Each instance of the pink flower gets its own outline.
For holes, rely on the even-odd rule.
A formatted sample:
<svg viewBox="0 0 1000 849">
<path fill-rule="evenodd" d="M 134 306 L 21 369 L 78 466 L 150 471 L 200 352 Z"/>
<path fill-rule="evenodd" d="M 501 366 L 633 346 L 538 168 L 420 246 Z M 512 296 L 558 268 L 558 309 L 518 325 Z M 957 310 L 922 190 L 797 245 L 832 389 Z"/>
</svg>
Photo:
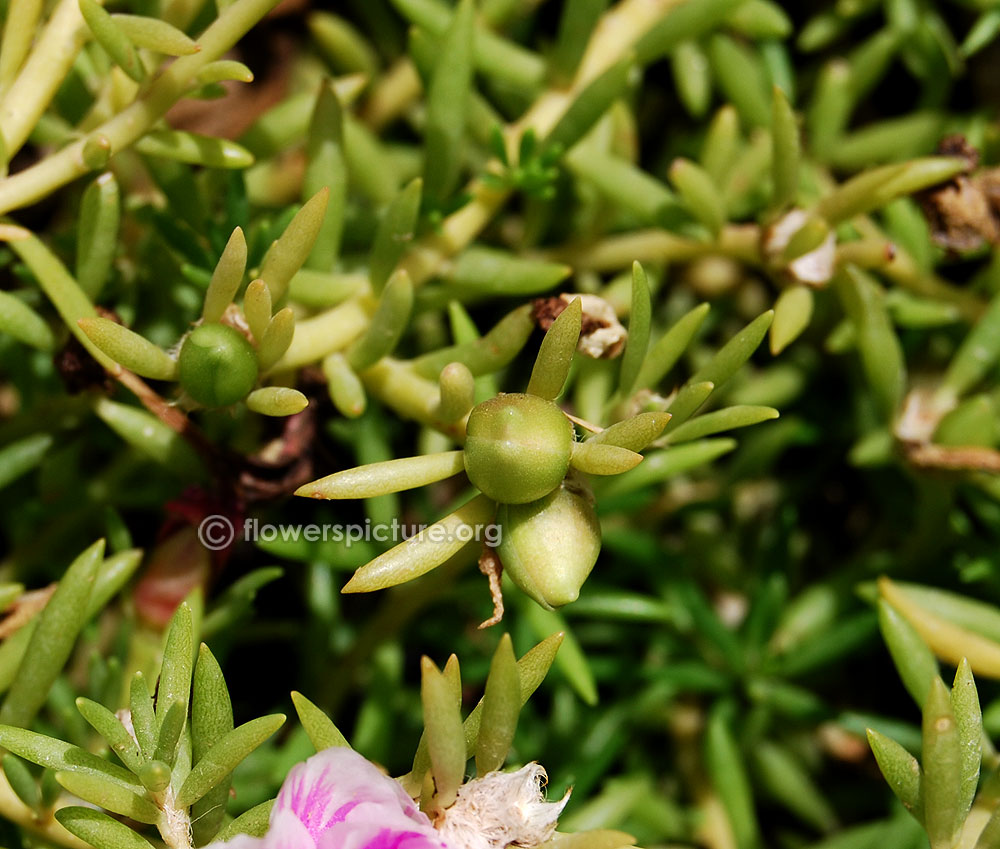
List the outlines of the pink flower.
<svg viewBox="0 0 1000 849">
<path fill-rule="evenodd" d="M 330 748 L 319 753 L 291 770 L 282 786 L 270 816 L 269 830 L 264 837 L 238 836 L 227 842 L 214 844 L 206 849 L 350 849 L 449 849 L 429 820 L 397 782 L 384 774 L 362 756 L 347 748 Z"/>
</svg>

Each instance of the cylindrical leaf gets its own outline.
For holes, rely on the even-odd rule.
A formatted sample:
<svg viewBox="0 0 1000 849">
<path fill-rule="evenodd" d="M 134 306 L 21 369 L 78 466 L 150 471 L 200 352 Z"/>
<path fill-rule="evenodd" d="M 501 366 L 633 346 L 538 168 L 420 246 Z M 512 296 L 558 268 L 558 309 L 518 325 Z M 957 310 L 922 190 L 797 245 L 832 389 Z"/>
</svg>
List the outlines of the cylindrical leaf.
<svg viewBox="0 0 1000 849">
<path fill-rule="evenodd" d="M 108 319 L 98 317 L 80 319 L 78 324 L 96 346 L 101 348 L 107 355 L 126 368 L 141 376 L 157 380 L 174 380 L 177 374 L 177 362 L 162 349 L 138 334 Z"/>
<path fill-rule="evenodd" d="M 533 367 L 527 390 L 528 394 L 534 395 L 548 400 L 554 400 L 560 393 L 565 383 L 580 336 L 582 315 L 582 303 L 580 298 L 575 298 L 559 315 L 548 329 L 541 345 Z"/>
</svg>

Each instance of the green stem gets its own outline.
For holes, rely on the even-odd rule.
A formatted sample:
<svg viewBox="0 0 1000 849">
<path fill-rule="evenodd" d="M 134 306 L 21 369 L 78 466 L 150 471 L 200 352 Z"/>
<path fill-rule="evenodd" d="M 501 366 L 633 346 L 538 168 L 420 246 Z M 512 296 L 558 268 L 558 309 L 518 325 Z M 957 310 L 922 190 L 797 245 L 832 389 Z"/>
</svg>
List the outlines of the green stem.
<svg viewBox="0 0 1000 849">
<path fill-rule="evenodd" d="M 201 49 L 198 53 L 176 59 L 142 97 L 94 131 L 109 140 L 113 154 L 131 145 L 153 126 L 190 88 L 197 73 L 207 64 L 220 58 L 255 24 L 276 4 L 277 0 L 237 0 L 220 14 L 199 40 Z M 89 171 L 83 160 L 83 150 L 86 139 L 81 139 L 0 183 L 0 214 L 32 203 Z M 75 0 L 61 0 L 68 4 Z"/>
<path fill-rule="evenodd" d="M 11 159 L 24 143 L 36 125 L 70 70 L 80 49 L 89 37 L 89 32 L 84 23 L 77 0 L 60 0 L 22 69 L 13 80 L 0 102 L 0 125 L 7 157 Z M 9 19 L 5 29 L 2 49 L 6 52 L 8 31 L 16 28 L 15 22 Z M 26 36 L 29 40 L 34 31 L 33 23 Z"/>
</svg>

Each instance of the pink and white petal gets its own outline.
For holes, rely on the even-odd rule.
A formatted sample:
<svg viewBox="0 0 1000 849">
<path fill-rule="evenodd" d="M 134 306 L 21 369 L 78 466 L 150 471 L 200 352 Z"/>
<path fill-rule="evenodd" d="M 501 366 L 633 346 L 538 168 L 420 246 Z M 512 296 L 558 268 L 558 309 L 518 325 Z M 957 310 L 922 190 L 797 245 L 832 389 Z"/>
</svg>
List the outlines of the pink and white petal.
<svg viewBox="0 0 1000 849">
<path fill-rule="evenodd" d="M 262 838 L 243 834 L 236 836 L 225 842 L 217 841 L 207 845 L 202 849 L 316 849 L 316 843 L 303 824 L 293 812 L 285 811 L 275 813 L 272 808 L 268 831 Z"/>
<path fill-rule="evenodd" d="M 402 828 L 377 822 L 350 821 L 336 824 L 325 832 L 318 843 L 318 849 L 450 849 L 432 826 Z"/>
<path fill-rule="evenodd" d="M 315 841 L 334 824 L 363 816 L 365 820 L 380 822 L 389 817 L 395 818 L 401 813 L 418 827 L 429 827 L 429 821 L 399 784 L 357 753 L 344 746 L 324 750 L 293 768 L 283 784 L 272 813 L 272 823 L 279 812 L 290 811 L 297 817 Z M 365 810 L 354 813 L 362 805 Z"/>
</svg>

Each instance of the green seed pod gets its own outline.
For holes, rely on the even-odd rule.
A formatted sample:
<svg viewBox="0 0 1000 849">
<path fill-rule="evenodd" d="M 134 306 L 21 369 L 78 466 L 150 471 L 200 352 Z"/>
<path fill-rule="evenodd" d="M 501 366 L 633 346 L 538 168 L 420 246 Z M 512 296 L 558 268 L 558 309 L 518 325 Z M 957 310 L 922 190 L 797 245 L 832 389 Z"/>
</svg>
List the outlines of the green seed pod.
<svg viewBox="0 0 1000 849">
<path fill-rule="evenodd" d="M 522 504 L 537 500 L 557 488 L 568 470 L 573 440 L 573 430 L 570 421 L 554 402 L 535 396 L 513 393 L 500 395 L 476 406 L 470 414 L 465 449 L 465 468 L 471 482 L 489 497 L 501 503 Z"/>
<path fill-rule="evenodd" d="M 182 387 L 193 399 L 207 407 L 226 406 L 242 399 L 251 391 L 257 379 L 258 369 L 255 351 L 243 335 L 233 328 L 222 324 L 211 323 L 197 327 L 185 340 L 179 353 L 179 376 Z"/>
<path fill-rule="evenodd" d="M 576 601 L 580 589 L 595 564 L 601 545 L 600 527 L 590 494 L 571 478 L 549 495 L 528 504 L 501 505 L 496 516 L 502 530 L 502 538 L 498 552 L 506 572 L 518 587 L 547 610 Z"/>
</svg>

